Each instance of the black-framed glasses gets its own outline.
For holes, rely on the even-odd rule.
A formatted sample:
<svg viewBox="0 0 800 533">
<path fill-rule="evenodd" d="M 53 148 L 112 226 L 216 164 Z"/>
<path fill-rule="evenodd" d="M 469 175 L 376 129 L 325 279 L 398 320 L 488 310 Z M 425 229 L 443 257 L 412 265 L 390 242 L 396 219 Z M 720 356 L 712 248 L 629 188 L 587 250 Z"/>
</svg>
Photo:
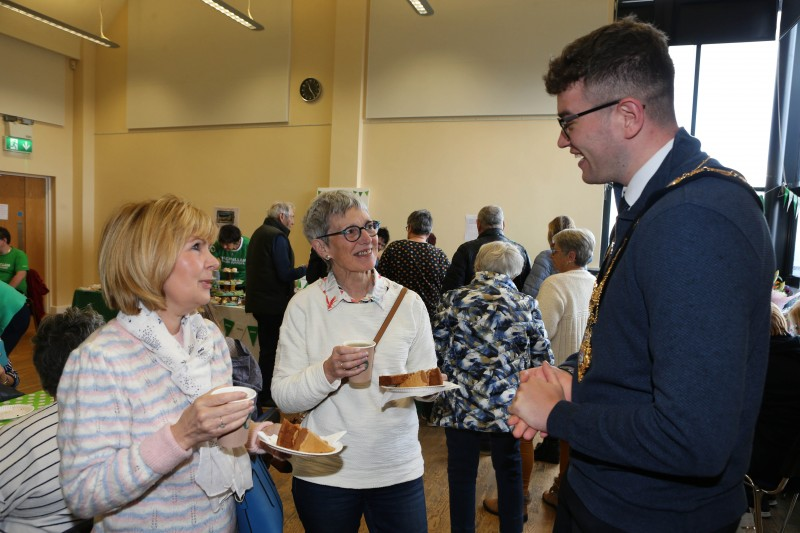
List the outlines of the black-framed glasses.
<svg viewBox="0 0 800 533">
<path fill-rule="evenodd" d="M 557 119 L 564 135 L 569 140 L 571 140 L 567 128 L 572 122 L 580 117 L 603 109 L 621 103 L 621 98 L 613 101 L 605 103 L 582 112 L 571 114 L 561 117 L 557 117 Z"/>
<path fill-rule="evenodd" d="M 379 221 L 374 220 L 366 222 L 364 226 L 360 227 L 355 225 L 349 226 L 340 231 L 335 232 L 316 237 L 316 238 L 320 239 L 337 235 L 342 235 L 348 242 L 355 242 L 359 240 L 362 231 L 366 231 L 370 237 L 374 237 L 379 229 L 381 224 Z"/>
</svg>

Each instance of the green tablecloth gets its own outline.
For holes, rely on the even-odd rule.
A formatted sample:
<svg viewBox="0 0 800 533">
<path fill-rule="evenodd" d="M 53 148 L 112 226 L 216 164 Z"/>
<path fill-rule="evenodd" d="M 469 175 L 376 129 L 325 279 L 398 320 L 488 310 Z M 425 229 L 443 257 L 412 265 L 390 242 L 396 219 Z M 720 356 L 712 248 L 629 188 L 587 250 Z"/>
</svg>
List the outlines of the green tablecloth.
<svg viewBox="0 0 800 533">
<path fill-rule="evenodd" d="M 2 402 L 0 402 L 0 406 L 13 405 L 32 405 L 36 410 L 52 403 L 55 399 L 43 390 L 35 392 Z M 17 418 L 13 418 L 11 419 L 0 419 L 0 426 L 8 424 Z"/>
<path fill-rule="evenodd" d="M 102 291 L 86 288 L 79 288 L 74 291 L 72 306 L 84 309 L 87 305 L 91 304 L 92 308 L 104 317 L 107 322 L 116 317 L 118 311 L 108 307 L 104 301 Z"/>
</svg>

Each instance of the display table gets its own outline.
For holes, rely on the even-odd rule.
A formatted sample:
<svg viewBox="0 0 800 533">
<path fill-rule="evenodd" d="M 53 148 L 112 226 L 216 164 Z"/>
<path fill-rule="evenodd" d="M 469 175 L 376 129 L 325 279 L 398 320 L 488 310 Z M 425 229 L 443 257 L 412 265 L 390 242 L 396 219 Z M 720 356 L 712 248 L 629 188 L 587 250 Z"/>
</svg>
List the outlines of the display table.
<svg viewBox="0 0 800 533">
<path fill-rule="evenodd" d="M 214 305 L 214 311 L 223 329 L 223 333 L 227 336 L 241 341 L 244 346 L 249 349 L 253 356 L 258 360 L 259 356 L 258 331 L 258 325 L 252 314 L 246 313 L 243 306 Z"/>
<path fill-rule="evenodd" d="M 41 390 L 6 401 L 0 402 L 0 406 L 15 405 L 32 405 L 36 410 L 52 403 L 55 399 L 43 390 Z M 13 419 L 0 420 L 0 426 L 2 426 L 17 420 L 17 418 L 11 418 Z"/>
<path fill-rule="evenodd" d="M 82 287 L 75 290 L 73 296 L 72 306 L 84 309 L 91 304 L 92 308 L 105 318 L 107 322 L 116 317 L 118 311 L 114 309 L 109 308 L 104 300 L 102 290 L 91 287 Z"/>
</svg>

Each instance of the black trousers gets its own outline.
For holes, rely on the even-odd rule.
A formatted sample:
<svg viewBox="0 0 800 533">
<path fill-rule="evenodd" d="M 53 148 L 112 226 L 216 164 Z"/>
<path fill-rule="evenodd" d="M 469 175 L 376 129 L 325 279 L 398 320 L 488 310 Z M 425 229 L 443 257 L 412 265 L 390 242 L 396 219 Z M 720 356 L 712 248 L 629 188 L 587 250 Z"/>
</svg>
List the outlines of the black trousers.
<svg viewBox="0 0 800 533">
<path fill-rule="evenodd" d="M 281 323 L 284 315 L 260 314 L 253 314 L 258 326 L 259 356 L 259 366 L 262 374 L 263 382 L 263 387 L 258 396 L 257 403 L 258 407 L 274 407 L 275 403 L 271 394 L 271 384 L 274 367 Z"/>
</svg>

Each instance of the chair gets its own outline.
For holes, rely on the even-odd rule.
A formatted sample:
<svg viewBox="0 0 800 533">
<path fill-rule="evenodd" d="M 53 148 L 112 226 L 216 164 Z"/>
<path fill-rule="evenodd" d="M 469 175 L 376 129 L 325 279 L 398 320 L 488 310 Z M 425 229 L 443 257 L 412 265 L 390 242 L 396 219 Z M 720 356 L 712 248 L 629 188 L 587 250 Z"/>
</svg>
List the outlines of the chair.
<svg viewBox="0 0 800 533">
<path fill-rule="evenodd" d="M 761 503 L 764 496 L 775 496 L 785 493 L 793 494 L 790 506 L 780 532 L 783 533 L 786 527 L 800 495 L 800 459 L 800 437 L 793 444 L 783 462 L 781 469 L 778 473 L 781 477 L 780 481 L 774 489 L 768 490 L 759 486 L 751 479 L 749 475 L 745 475 L 745 483 L 753 492 L 753 511 L 756 533 L 763 533 L 763 519 L 761 515 Z"/>
<path fill-rule="evenodd" d="M 35 326 L 38 328 L 39 323 L 46 313 L 44 307 L 44 296 L 50 292 L 39 273 L 34 269 L 29 269 L 26 277 L 28 288 L 27 290 L 28 300 Z"/>
</svg>

